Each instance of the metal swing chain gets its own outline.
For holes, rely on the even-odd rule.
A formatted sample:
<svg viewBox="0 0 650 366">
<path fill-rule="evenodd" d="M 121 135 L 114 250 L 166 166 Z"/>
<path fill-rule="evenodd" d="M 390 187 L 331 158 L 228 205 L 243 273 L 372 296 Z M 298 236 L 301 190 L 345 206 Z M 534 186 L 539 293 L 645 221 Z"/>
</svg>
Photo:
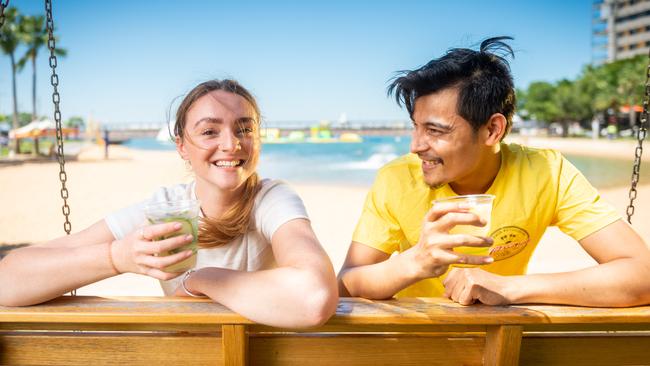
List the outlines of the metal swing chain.
<svg viewBox="0 0 650 366">
<path fill-rule="evenodd" d="M 5 20 L 5 16 L 4 12 L 6 8 L 7 8 L 9 4 L 9 0 L 4 0 L 0 1 L 0 30 L 4 24 Z"/>
<path fill-rule="evenodd" d="M 59 177 L 61 184 L 61 188 L 60 193 L 63 200 L 62 212 L 65 217 L 64 227 L 65 233 L 69 235 L 71 231 L 71 224 L 69 220 L 70 210 L 67 201 L 69 195 L 66 187 L 67 175 L 65 171 L 65 163 L 63 145 L 63 139 L 61 119 L 61 114 L 59 106 L 60 100 L 58 89 L 59 80 L 56 72 L 57 60 L 55 52 L 54 24 L 52 14 L 52 5 L 51 0 L 45 0 L 45 6 L 47 21 L 46 28 L 48 32 L 48 47 L 50 51 L 49 64 L 52 70 L 51 83 L 53 89 L 52 100 L 54 104 L 54 117 L 56 125 L 57 153 L 57 158 L 60 168 Z"/>
<path fill-rule="evenodd" d="M 52 5 L 51 0 L 45 0 L 46 19 L 46 28 L 48 32 L 48 48 L 50 51 L 49 64 L 52 70 L 51 83 L 53 90 L 52 99 L 54 106 L 54 116 L 56 127 L 57 151 L 57 158 L 60 168 L 59 177 L 61 184 L 61 188 L 60 193 L 63 200 L 62 212 L 65 217 L 64 227 L 65 233 L 69 235 L 71 231 L 71 224 L 69 220 L 70 210 L 67 201 L 69 194 L 66 187 L 67 175 L 65 171 L 65 165 L 61 116 L 59 105 L 60 101 L 60 96 L 58 92 L 58 88 L 59 80 L 56 72 L 57 60 L 55 52 L 54 24 L 52 14 Z M 72 289 L 71 295 L 76 297 L 76 289 Z"/>
<path fill-rule="evenodd" d="M 626 211 L 628 223 L 632 224 L 631 219 L 635 211 L 634 201 L 637 197 L 637 191 L 636 187 L 638 183 L 640 175 L 641 159 L 643 148 L 643 142 L 646 137 L 648 124 L 648 109 L 650 102 L 650 63 L 646 70 L 646 79 L 643 104 L 643 111 L 640 117 L 640 123 L 638 127 L 637 134 L 638 145 L 635 150 L 635 158 L 634 162 L 629 195 L 630 202 Z"/>
</svg>

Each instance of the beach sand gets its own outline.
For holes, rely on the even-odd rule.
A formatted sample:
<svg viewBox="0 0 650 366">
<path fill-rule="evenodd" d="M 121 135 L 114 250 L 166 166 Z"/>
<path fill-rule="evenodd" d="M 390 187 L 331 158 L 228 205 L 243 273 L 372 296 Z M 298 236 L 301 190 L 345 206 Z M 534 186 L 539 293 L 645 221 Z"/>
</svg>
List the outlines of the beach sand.
<svg viewBox="0 0 650 366">
<path fill-rule="evenodd" d="M 147 198 L 158 187 L 191 180 L 191 173 L 175 152 L 155 151 L 137 151 L 118 146 L 111 146 L 110 160 L 103 160 L 103 151 L 95 146 L 79 154 L 78 160 L 67 163 L 70 215 L 73 231 L 78 231 L 103 218 L 107 213 Z M 0 164 L 0 200 L 4 208 L 0 211 L 0 243 L 32 243 L 45 241 L 63 235 L 62 199 L 60 195 L 59 166 L 56 162 L 43 163 L 28 163 L 10 166 Z M 321 184 L 317 185 L 291 184 L 304 200 L 316 233 L 338 271 L 344 259 L 354 227 L 361 211 L 367 188 Z M 595 263 L 578 244 L 555 228 L 549 228 L 530 262 L 529 273 L 566 271 L 586 267 Z M 78 294 L 107 296 L 118 295 L 163 295 L 156 280 L 144 276 L 125 274 L 79 289 Z M 608 144 L 604 141 L 592 142 L 588 140 L 568 141 L 553 139 L 526 139 L 531 146 L 554 147 L 566 152 L 625 157 L 631 164 L 634 148 L 632 142 Z M 639 189 L 634 220 L 634 226 L 646 241 L 650 243 L 650 182 L 646 182 Z M 602 197 L 613 204 L 622 215 L 628 203 L 627 187 L 601 190 Z"/>
</svg>

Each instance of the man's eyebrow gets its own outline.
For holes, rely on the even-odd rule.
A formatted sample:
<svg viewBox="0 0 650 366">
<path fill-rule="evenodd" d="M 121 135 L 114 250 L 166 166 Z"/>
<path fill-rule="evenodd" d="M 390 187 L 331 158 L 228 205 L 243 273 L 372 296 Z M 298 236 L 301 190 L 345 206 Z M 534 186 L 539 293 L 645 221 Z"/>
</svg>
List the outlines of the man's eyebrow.
<svg viewBox="0 0 650 366">
<path fill-rule="evenodd" d="M 450 131 L 452 130 L 452 126 L 447 124 L 443 124 L 439 122 L 433 121 L 427 121 L 420 124 L 427 126 L 425 127 L 433 127 L 446 131 Z M 417 125 L 418 124 L 414 121 L 413 120 L 413 125 Z"/>
</svg>

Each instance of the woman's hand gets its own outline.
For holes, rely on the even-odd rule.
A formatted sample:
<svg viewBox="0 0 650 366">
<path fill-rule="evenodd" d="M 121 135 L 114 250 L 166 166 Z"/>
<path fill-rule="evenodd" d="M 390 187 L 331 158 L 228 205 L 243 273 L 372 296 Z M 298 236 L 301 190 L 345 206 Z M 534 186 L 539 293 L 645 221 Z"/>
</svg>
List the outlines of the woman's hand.
<svg viewBox="0 0 650 366">
<path fill-rule="evenodd" d="M 122 273 L 127 272 L 142 274 L 161 280 L 168 280 L 178 276 L 184 272 L 175 273 L 165 272 L 164 268 L 184 260 L 193 255 L 192 250 L 187 250 L 171 255 L 159 256 L 169 251 L 178 248 L 193 242 L 193 235 L 181 235 L 158 241 L 152 241 L 156 238 L 169 235 L 181 229 L 182 224 L 177 222 L 171 222 L 162 224 L 148 225 L 133 232 L 120 240 L 115 240 L 111 246 L 111 258 L 117 270 Z"/>
</svg>

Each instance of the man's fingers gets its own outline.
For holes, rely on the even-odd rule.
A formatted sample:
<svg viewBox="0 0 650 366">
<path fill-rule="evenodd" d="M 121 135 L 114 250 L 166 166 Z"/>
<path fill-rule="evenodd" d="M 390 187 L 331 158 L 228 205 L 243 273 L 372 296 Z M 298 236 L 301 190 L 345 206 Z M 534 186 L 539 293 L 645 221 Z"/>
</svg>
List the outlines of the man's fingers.
<svg viewBox="0 0 650 366">
<path fill-rule="evenodd" d="M 458 297 L 454 300 L 456 301 L 460 304 L 465 306 L 473 304 L 476 300 L 473 296 L 473 287 L 471 286 L 465 286 L 462 291 L 459 292 Z"/>
<path fill-rule="evenodd" d="M 475 255 L 459 253 L 452 250 L 436 250 L 435 256 L 438 260 L 441 265 L 467 264 L 470 265 L 481 265 L 490 264 L 494 262 L 493 258 L 489 256 Z M 447 279 L 444 281 L 452 281 Z M 449 278 L 449 275 L 446 277 Z"/>
<path fill-rule="evenodd" d="M 437 223 L 439 226 L 439 228 L 445 231 L 449 231 L 458 225 L 471 225 L 479 227 L 486 226 L 487 222 L 477 215 L 467 211 L 462 212 L 448 212 L 443 215 L 438 219 Z"/>
<path fill-rule="evenodd" d="M 452 268 L 447 274 L 444 279 L 443 282 L 443 286 L 447 287 L 448 286 L 452 286 L 455 282 L 456 284 L 457 280 L 459 273 L 459 269 L 457 268 Z"/>
<path fill-rule="evenodd" d="M 446 242 L 438 246 L 439 248 L 448 249 L 452 249 L 458 247 L 490 247 L 493 243 L 493 239 L 489 237 L 481 237 L 465 234 L 451 234 L 446 237 Z"/>
<path fill-rule="evenodd" d="M 494 262 L 493 258 L 489 256 L 473 255 L 456 253 L 458 257 L 456 264 L 482 265 L 489 264 Z"/>
<path fill-rule="evenodd" d="M 446 214 L 450 212 L 468 212 L 468 207 L 462 203 L 442 202 L 440 203 L 434 203 L 425 216 L 425 221 L 434 222 L 436 221 Z"/>
</svg>

